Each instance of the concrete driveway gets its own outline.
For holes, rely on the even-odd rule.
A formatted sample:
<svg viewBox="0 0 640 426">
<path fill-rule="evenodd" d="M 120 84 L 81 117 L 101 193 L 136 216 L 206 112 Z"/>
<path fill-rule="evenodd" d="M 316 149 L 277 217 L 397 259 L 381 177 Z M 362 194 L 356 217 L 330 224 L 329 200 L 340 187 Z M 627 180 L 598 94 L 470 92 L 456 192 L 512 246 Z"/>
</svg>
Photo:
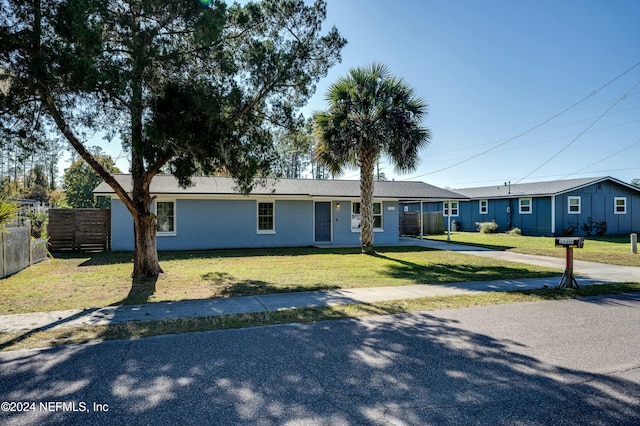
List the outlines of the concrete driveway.
<svg viewBox="0 0 640 426">
<path fill-rule="evenodd" d="M 640 425 L 640 293 L 598 298 L 450 310 L 425 313 L 188 334 L 0 354 L 0 424 L 129 425 L 147 424 L 162 425 L 426 425 L 431 424 L 564 425 Z"/>
</svg>

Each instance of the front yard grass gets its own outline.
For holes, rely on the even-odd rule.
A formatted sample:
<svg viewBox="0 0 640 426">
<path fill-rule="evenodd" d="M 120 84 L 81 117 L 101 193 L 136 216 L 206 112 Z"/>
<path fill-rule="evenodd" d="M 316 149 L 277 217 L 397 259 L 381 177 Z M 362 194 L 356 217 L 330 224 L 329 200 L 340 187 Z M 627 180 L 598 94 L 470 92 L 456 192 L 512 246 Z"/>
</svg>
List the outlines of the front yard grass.
<svg viewBox="0 0 640 426">
<path fill-rule="evenodd" d="M 379 247 L 377 256 L 361 255 L 358 248 L 332 249 L 300 248 L 296 249 L 222 250 L 194 252 L 159 252 L 161 265 L 165 271 L 155 283 L 149 283 L 150 291 L 137 293 L 131 291 L 132 254 L 119 252 L 79 255 L 62 255 L 40 263 L 0 281 L 0 315 L 45 311 L 92 308 L 114 305 L 238 296 L 270 293 L 366 287 L 395 286 L 551 276 L 562 272 L 541 267 L 489 259 L 456 253 L 415 247 Z"/>
<path fill-rule="evenodd" d="M 562 248 L 555 248 L 555 237 L 540 237 L 511 235 L 503 233 L 493 234 L 484 234 L 477 232 L 453 232 L 451 236 L 451 242 L 484 247 L 498 250 L 511 251 L 520 253 L 564 258 L 566 251 Z M 626 266 L 640 266 L 640 255 L 631 253 L 630 238 L 627 234 L 618 236 L 586 237 L 583 249 L 574 249 L 574 259 Z M 448 236 L 444 235 L 430 235 L 426 238 L 445 242 Z"/>
</svg>

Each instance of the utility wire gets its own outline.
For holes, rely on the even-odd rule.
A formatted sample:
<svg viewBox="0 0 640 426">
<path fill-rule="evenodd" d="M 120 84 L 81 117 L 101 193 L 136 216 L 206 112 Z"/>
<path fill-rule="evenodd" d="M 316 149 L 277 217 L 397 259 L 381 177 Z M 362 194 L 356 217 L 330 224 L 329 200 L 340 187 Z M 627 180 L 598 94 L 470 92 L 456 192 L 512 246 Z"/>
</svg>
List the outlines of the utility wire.
<svg viewBox="0 0 640 426">
<path fill-rule="evenodd" d="M 565 179 L 570 176 L 577 174 L 578 174 L 584 170 L 589 168 L 617 155 L 631 148 L 636 145 L 640 144 L 640 140 L 637 141 L 617 151 L 610 155 L 584 167 L 566 175 L 563 176 L 559 179 Z"/>
<path fill-rule="evenodd" d="M 399 179 L 402 181 L 415 179 L 440 172 L 454 167 L 472 160 L 488 153 L 517 139 L 526 135 L 568 112 L 588 99 L 596 95 L 600 91 L 636 68 L 640 65 L 640 61 L 600 87 L 592 91 L 591 93 L 567 108 L 525 131 L 505 141 L 486 150 L 465 159 L 443 168 L 417 176 L 413 176 L 409 178 Z"/>
<path fill-rule="evenodd" d="M 612 105 L 593 121 L 581 132 L 576 136 L 568 143 L 553 155 L 529 173 L 514 183 L 517 184 L 523 180 L 529 177 L 547 164 L 554 159 L 580 138 L 599 121 L 605 116 L 619 103 L 626 99 L 629 93 L 631 93 L 640 83 L 640 79 L 632 88 L 615 101 Z"/>
</svg>

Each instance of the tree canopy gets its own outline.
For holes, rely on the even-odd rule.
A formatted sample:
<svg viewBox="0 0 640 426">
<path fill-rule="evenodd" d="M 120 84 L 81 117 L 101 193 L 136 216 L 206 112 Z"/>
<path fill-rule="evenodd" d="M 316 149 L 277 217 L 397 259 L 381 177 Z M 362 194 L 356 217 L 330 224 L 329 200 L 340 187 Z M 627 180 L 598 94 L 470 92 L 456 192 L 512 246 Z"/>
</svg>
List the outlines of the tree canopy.
<svg viewBox="0 0 640 426">
<path fill-rule="evenodd" d="M 373 253 L 373 204 L 374 170 L 377 159 L 382 155 L 388 158 L 398 171 L 403 172 L 414 170 L 419 161 L 419 151 L 428 145 L 430 138 L 430 130 L 422 125 L 422 121 L 427 112 L 427 104 L 414 94 L 413 89 L 403 80 L 392 75 L 386 65 L 375 63 L 367 67 L 351 69 L 348 75 L 337 80 L 329 89 L 327 95 L 328 109 L 315 114 L 315 131 L 317 136 L 316 157 L 334 173 L 338 173 L 345 167 L 358 167 L 360 172 L 361 204 L 360 202 L 362 252 Z"/>
<path fill-rule="evenodd" d="M 162 271 L 157 260 L 155 240 L 155 218 L 149 187 L 152 177 L 164 170 L 170 171 L 186 186 L 194 173 L 214 173 L 222 168 L 235 177 L 241 190 L 250 190 L 255 177 L 267 173 L 274 158 L 273 128 L 293 128 L 302 123 L 296 112 L 314 91 L 316 82 L 340 59 L 340 51 L 346 42 L 334 27 L 323 35 L 322 23 L 326 17 L 326 1 L 318 0 L 309 6 L 302 0 L 268 0 L 228 6 L 223 0 L 204 2 L 193 0 L 108 0 L 101 2 L 78 0 L 52 0 L 43 6 L 40 0 L 29 1 L 5 0 L 0 5 L 0 106 L 2 113 L 0 131 L 7 132 L 11 129 L 56 129 L 115 192 L 133 216 L 135 235 L 134 278 L 154 277 Z M 130 156 L 132 188 L 123 188 L 87 148 L 87 135 L 97 132 L 118 138 Z"/>
<path fill-rule="evenodd" d="M 68 206 L 74 208 L 110 208 L 110 200 L 105 197 L 96 198 L 92 191 L 99 185 L 102 180 L 94 170 L 88 166 L 82 158 L 77 158 L 65 171 L 63 179 L 63 188 L 65 192 L 65 198 Z M 112 173 L 121 173 L 111 157 L 103 154 L 94 154 L 94 157 L 108 170 Z"/>
</svg>

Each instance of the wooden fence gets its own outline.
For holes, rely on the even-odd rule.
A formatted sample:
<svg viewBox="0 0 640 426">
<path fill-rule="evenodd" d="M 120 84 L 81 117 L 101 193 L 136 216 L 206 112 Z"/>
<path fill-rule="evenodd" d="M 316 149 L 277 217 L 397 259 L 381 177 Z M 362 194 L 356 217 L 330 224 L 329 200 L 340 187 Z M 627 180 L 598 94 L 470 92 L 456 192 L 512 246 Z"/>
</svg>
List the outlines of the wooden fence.
<svg viewBox="0 0 640 426">
<path fill-rule="evenodd" d="M 423 214 L 423 235 L 436 234 L 442 234 L 445 230 L 443 216 L 441 212 L 427 212 Z M 419 212 L 401 212 L 399 222 L 401 235 L 419 235 L 420 233 Z"/>
<path fill-rule="evenodd" d="M 110 210 L 106 209 L 50 209 L 49 214 L 48 231 L 50 251 L 108 251 L 111 247 L 111 221 Z"/>
<path fill-rule="evenodd" d="M 30 235 L 30 231 L 28 227 L 17 227 L 13 228 L 7 228 L 0 233 L 0 277 L 5 277 L 26 268 L 30 265 L 46 259 L 47 255 L 46 245 L 47 243 L 46 239 L 32 239 Z"/>
</svg>

